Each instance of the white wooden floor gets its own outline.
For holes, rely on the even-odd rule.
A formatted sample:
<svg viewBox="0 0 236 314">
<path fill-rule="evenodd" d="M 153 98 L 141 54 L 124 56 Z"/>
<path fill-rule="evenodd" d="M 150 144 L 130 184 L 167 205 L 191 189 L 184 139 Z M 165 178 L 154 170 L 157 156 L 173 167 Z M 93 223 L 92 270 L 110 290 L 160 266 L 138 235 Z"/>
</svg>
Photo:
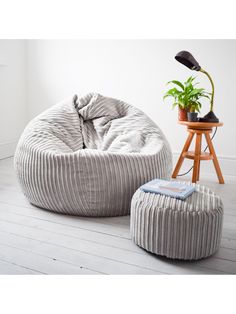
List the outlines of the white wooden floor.
<svg viewBox="0 0 236 314">
<path fill-rule="evenodd" d="M 129 226 L 130 216 L 110 218 L 85 218 L 55 214 L 35 207 L 29 204 L 20 190 L 14 173 L 12 157 L 0 161 L 0 274 L 236 274 L 236 179 L 228 178 L 228 182 L 224 185 L 219 185 L 214 178 L 202 182 L 213 189 L 222 196 L 225 206 L 225 210 L 223 236 L 220 250 L 212 257 L 194 262 L 187 262 L 171 260 L 153 255 L 136 246 L 130 239 Z"/>
</svg>

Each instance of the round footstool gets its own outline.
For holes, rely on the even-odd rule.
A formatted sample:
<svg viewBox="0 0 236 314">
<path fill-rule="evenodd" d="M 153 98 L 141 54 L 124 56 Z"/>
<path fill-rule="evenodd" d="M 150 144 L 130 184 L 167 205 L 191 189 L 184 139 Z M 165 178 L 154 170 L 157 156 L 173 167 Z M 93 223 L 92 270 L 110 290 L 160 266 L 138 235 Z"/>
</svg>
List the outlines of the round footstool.
<svg viewBox="0 0 236 314">
<path fill-rule="evenodd" d="M 131 206 L 131 234 L 132 238 L 136 244 L 150 252 L 171 258 L 191 260 L 204 258 L 214 253 L 219 247 L 221 238 L 223 217 L 223 205 L 219 196 L 206 187 L 195 184 L 196 191 L 184 201 L 158 194 L 143 192 L 140 188 L 136 191 L 132 199 Z"/>
</svg>

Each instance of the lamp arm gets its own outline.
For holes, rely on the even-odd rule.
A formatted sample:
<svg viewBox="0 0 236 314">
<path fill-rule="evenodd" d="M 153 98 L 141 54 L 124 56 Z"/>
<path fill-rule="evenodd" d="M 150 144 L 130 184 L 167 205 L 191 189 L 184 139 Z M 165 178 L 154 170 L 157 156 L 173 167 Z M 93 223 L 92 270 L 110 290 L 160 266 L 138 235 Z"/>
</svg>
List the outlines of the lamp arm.
<svg viewBox="0 0 236 314">
<path fill-rule="evenodd" d="M 206 74 L 209 79 L 211 83 L 212 89 L 211 99 L 210 104 L 211 104 L 210 107 L 210 111 L 213 111 L 214 95 L 214 90 L 215 92 L 213 80 L 212 79 L 208 72 L 201 68 L 199 71 L 205 74 Z"/>
</svg>

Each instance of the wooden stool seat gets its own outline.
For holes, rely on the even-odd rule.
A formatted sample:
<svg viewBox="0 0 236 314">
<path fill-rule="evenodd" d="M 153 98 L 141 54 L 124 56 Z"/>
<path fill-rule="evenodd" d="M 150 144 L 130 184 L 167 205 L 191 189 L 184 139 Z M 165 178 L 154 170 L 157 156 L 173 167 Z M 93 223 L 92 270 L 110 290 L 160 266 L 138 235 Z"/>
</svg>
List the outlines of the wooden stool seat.
<svg viewBox="0 0 236 314">
<path fill-rule="evenodd" d="M 199 179 L 200 173 L 200 160 L 213 160 L 214 166 L 218 177 L 219 183 L 224 184 L 224 180 L 221 171 L 217 157 L 211 140 L 210 133 L 212 132 L 212 128 L 221 126 L 224 124 L 221 122 L 217 123 L 197 122 L 179 121 L 179 124 L 187 126 L 187 130 L 189 134 L 181 153 L 171 178 L 176 178 L 178 175 L 180 169 L 185 158 L 194 160 L 192 179 L 192 182 L 196 183 Z M 204 134 L 208 146 L 209 152 L 201 152 L 202 136 Z M 195 151 L 188 151 L 189 148 L 193 139 L 194 135 L 196 135 Z"/>
</svg>

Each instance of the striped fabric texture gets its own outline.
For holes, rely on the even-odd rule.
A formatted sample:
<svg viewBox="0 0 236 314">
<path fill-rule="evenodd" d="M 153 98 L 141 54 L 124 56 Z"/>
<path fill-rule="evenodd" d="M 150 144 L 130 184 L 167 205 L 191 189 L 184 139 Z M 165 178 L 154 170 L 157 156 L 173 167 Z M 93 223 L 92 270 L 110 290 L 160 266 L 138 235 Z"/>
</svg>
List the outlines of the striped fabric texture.
<svg viewBox="0 0 236 314">
<path fill-rule="evenodd" d="M 223 213 L 223 205 L 219 196 L 218 196 L 208 188 L 200 185 L 196 185 L 196 191 L 184 201 L 173 198 L 163 195 L 151 193 L 146 193 L 139 189 L 135 193 L 132 199 L 131 208 L 131 232 L 132 238 L 136 244 L 150 252 L 172 258 L 179 259 L 194 260 L 203 258 L 212 255 L 219 247 L 222 233 Z"/>
<path fill-rule="evenodd" d="M 129 214 L 131 198 L 139 186 L 154 178 L 169 178 L 172 170 L 172 157 L 169 145 L 161 130 L 141 111 L 125 102 L 93 93 L 92 93 L 80 98 L 75 96 L 52 107 L 38 116 L 30 122 L 24 131 L 19 141 L 15 154 L 14 163 L 19 181 L 25 195 L 32 204 L 56 212 L 85 216 L 112 216 Z"/>
</svg>

